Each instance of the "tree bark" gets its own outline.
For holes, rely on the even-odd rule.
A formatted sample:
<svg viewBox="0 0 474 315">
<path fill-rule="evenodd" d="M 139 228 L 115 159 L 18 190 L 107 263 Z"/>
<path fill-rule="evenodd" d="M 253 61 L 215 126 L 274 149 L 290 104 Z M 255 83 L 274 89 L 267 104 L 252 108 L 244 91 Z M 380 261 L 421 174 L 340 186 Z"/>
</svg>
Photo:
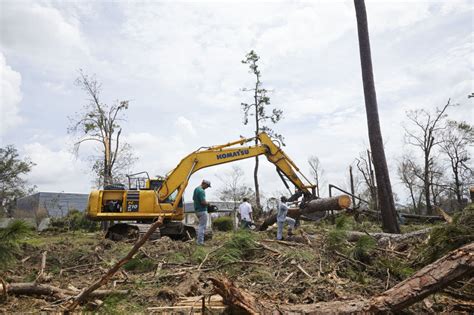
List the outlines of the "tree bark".
<svg viewBox="0 0 474 315">
<path fill-rule="evenodd" d="M 309 202 L 303 209 L 295 208 L 289 209 L 288 216 L 295 218 L 301 215 L 308 214 L 321 211 L 336 210 L 340 210 L 345 209 L 349 207 L 351 203 L 351 198 L 347 195 L 335 196 L 337 197 L 315 199 Z M 266 230 L 269 226 L 274 224 L 276 221 L 276 213 L 265 220 L 260 227 L 260 231 Z"/>
<path fill-rule="evenodd" d="M 390 179 L 385 156 L 384 147 L 380 126 L 373 73 L 370 46 L 367 18 L 364 0 L 354 0 L 357 22 L 361 63 L 367 119 L 369 137 L 376 177 L 378 194 L 378 205 L 381 210 L 382 216 L 382 224 L 385 232 L 394 233 L 400 233 L 400 229 L 398 224 L 393 197 Z"/>
</svg>

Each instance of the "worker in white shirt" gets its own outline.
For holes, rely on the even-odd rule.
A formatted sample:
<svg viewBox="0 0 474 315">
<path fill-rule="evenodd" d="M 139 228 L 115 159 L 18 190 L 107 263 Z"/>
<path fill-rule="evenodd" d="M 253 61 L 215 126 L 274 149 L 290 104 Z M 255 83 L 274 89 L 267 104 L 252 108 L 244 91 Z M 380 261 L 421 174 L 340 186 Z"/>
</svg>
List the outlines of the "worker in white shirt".
<svg viewBox="0 0 474 315">
<path fill-rule="evenodd" d="M 252 214 L 252 207 L 250 203 L 248 202 L 248 198 L 243 198 L 243 202 L 240 204 L 239 209 L 240 220 L 241 228 L 246 229 L 250 228 L 251 225 L 253 221 Z"/>
<path fill-rule="evenodd" d="M 292 218 L 287 216 L 288 212 L 288 207 L 286 204 L 288 200 L 285 196 L 281 196 L 279 204 L 278 206 L 277 221 L 277 240 L 282 240 L 283 238 L 283 228 L 285 223 L 289 224 L 288 225 L 288 236 L 294 235 L 293 234 L 293 230 L 295 227 L 295 220 Z"/>
</svg>

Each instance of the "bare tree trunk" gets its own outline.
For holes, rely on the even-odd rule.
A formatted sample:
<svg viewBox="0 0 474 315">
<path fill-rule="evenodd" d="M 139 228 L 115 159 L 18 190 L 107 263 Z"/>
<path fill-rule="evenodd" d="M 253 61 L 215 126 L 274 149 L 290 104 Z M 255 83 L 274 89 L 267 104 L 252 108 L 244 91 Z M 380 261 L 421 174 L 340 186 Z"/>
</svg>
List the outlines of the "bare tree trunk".
<svg viewBox="0 0 474 315">
<path fill-rule="evenodd" d="M 259 186 L 258 177 L 259 160 L 258 156 L 255 159 L 254 178 L 255 188 L 256 202 L 257 206 L 260 210 L 260 207 L 261 209 L 260 202 Z"/>
<path fill-rule="evenodd" d="M 372 67 L 367 18 L 364 0 L 354 0 L 357 20 L 358 31 L 362 73 L 369 136 L 377 183 L 378 197 L 378 205 L 381 209 L 383 230 L 390 233 L 401 233 L 397 219 L 393 197 L 388 169 L 385 156 L 382 136 L 380 128 L 375 88 Z"/>
</svg>

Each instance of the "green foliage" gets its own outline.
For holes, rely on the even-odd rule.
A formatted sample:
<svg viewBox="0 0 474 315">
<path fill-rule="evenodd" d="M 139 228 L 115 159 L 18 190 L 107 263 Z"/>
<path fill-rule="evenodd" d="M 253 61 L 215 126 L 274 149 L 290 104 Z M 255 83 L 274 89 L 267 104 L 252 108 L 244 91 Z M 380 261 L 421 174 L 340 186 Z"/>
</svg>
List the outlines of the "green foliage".
<svg viewBox="0 0 474 315">
<path fill-rule="evenodd" d="M 126 263 L 124 264 L 123 268 L 128 271 L 143 272 L 147 272 L 151 271 L 155 268 L 155 264 L 154 261 L 148 258 L 144 258 L 134 257 Z"/>
<path fill-rule="evenodd" d="M 87 219 L 86 214 L 81 212 L 78 210 L 70 210 L 68 215 L 64 217 L 52 218 L 50 224 L 53 229 L 64 230 L 68 230 L 75 231 L 82 230 L 90 232 L 99 231 L 100 227 L 99 223 L 91 220 Z"/>
<path fill-rule="evenodd" d="M 326 242 L 327 246 L 330 250 L 340 250 L 344 248 L 344 244 L 346 241 L 346 231 L 338 229 L 333 229 L 327 234 L 327 238 Z"/>
<path fill-rule="evenodd" d="M 86 218 L 86 214 L 77 210 L 71 210 L 68 214 L 69 222 L 69 226 L 70 230 L 84 230 L 90 232 L 99 231 L 100 227 L 98 222 L 92 221 Z"/>
<path fill-rule="evenodd" d="M 225 242 L 222 248 L 217 251 L 215 257 L 219 263 L 226 263 L 233 262 L 246 259 L 250 257 L 256 247 L 255 244 L 255 236 L 250 231 L 244 230 L 240 230 L 233 233 L 231 238 Z"/>
<path fill-rule="evenodd" d="M 0 187 L 3 187 L 0 191 L 0 214 L 5 215 L 5 214 L 12 215 L 16 204 L 16 199 L 20 198 L 32 192 L 34 188 L 27 187 L 27 182 L 23 179 L 31 170 L 34 165 L 29 159 L 21 160 L 17 150 L 13 145 L 9 145 L 3 148 L 0 148 Z"/>
<path fill-rule="evenodd" d="M 207 252 L 206 248 L 201 246 L 197 246 L 194 251 L 191 255 L 191 261 L 195 263 L 201 263 L 204 259 L 207 254 Z"/>
<path fill-rule="evenodd" d="M 351 251 L 350 256 L 355 259 L 363 262 L 368 263 L 370 260 L 370 256 L 377 245 L 377 243 L 373 238 L 368 235 L 362 235 L 357 241 L 354 247 Z"/>
<path fill-rule="evenodd" d="M 187 261 L 186 257 L 180 252 L 171 252 L 166 255 L 167 260 L 172 263 L 183 263 Z"/>
<path fill-rule="evenodd" d="M 5 267 L 11 264 L 16 260 L 16 256 L 20 251 L 19 243 L 22 239 L 31 234 L 31 228 L 25 221 L 21 220 L 14 220 L 9 223 L 7 227 L 3 229 L 0 229 L 0 266 Z"/>
<path fill-rule="evenodd" d="M 395 276 L 398 280 L 402 280 L 410 276 L 414 273 L 414 270 L 409 266 L 408 262 L 399 259 L 394 257 L 390 257 L 380 256 L 377 260 L 375 264 L 380 272 L 383 273 L 388 269 L 391 275 Z"/>
<path fill-rule="evenodd" d="M 213 227 L 215 228 L 219 231 L 224 231 L 224 232 L 233 230 L 233 218 L 229 216 L 221 216 L 223 217 L 219 217 L 214 220 L 213 221 Z"/>
<path fill-rule="evenodd" d="M 114 294 L 107 296 L 104 301 L 104 305 L 101 307 L 101 311 L 107 314 L 120 314 L 123 312 L 118 311 L 119 304 L 120 305 L 123 301 L 123 296 L 115 294 Z"/>
<path fill-rule="evenodd" d="M 436 227 L 431 231 L 429 241 L 423 249 L 421 253 L 421 258 L 419 261 L 423 264 L 428 264 L 438 259 L 446 254 L 450 251 L 460 247 L 466 244 L 474 241 L 474 208 L 470 207 L 465 208 L 465 209 L 453 216 L 453 223 L 441 225 Z"/>
<path fill-rule="evenodd" d="M 335 225 L 336 229 L 347 229 L 350 225 L 350 219 L 348 216 L 344 215 L 339 215 L 341 216 L 336 217 L 335 221 Z"/>
</svg>

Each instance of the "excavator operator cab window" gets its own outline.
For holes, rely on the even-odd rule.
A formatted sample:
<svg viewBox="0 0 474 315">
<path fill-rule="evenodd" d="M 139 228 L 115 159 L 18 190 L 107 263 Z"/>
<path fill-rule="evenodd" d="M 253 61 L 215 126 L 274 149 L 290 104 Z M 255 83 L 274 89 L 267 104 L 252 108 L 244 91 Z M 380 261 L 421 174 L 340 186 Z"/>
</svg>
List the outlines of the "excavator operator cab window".
<svg viewBox="0 0 474 315">
<path fill-rule="evenodd" d="M 163 180 L 161 179 L 150 179 L 148 182 L 147 188 L 151 190 L 159 190 L 161 187 L 163 183 Z"/>
<path fill-rule="evenodd" d="M 139 190 L 146 189 L 146 181 L 147 179 L 143 177 L 137 177 L 133 178 L 129 178 L 129 190 Z"/>
</svg>

